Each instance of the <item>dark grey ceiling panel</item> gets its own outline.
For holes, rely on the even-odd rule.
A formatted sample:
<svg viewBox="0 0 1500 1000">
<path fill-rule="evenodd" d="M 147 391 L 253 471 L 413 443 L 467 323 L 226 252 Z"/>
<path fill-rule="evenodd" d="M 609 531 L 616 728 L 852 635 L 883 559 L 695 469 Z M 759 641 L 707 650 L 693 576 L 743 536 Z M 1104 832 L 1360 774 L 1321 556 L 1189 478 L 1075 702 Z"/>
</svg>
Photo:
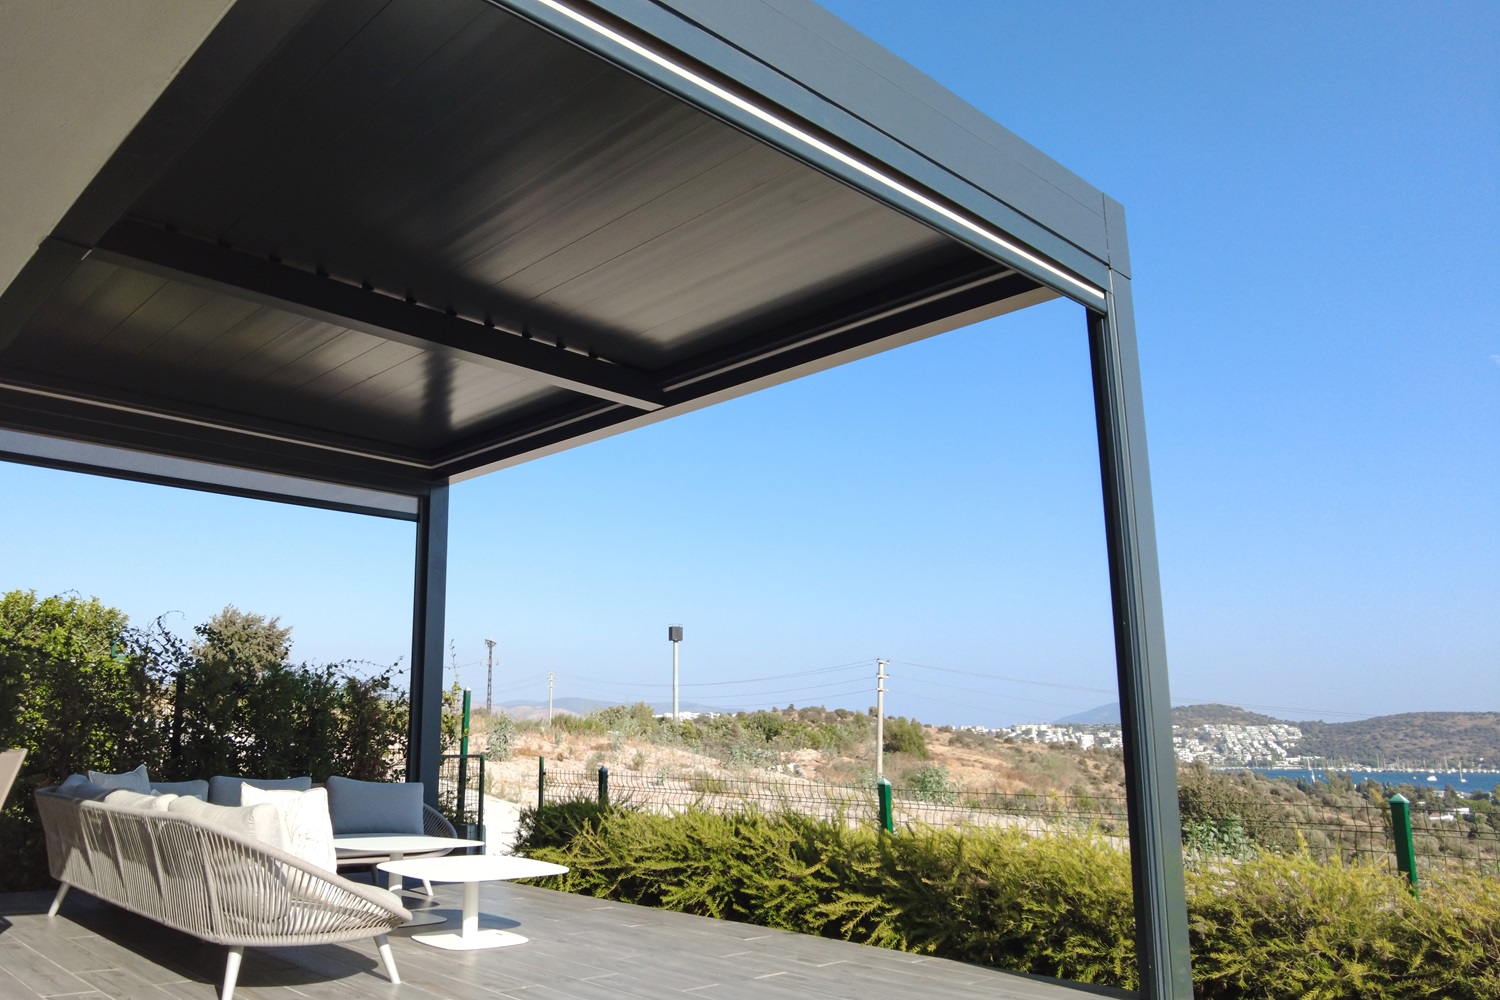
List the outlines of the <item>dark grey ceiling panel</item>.
<svg viewBox="0 0 1500 1000">
<path fill-rule="evenodd" d="M 0 300 L 0 427 L 397 492 L 505 465 L 1054 296 L 1044 282 L 842 175 L 538 23 L 488 0 L 311 0 L 275 9 L 243 2 L 217 28 Z M 879 148 L 919 161 L 916 146 L 952 140 L 914 131 L 900 140 L 858 117 L 875 109 L 832 104 L 840 59 L 879 76 L 878 60 L 833 33 L 796 26 L 782 8 L 759 7 L 736 55 L 785 87 L 789 77 L 757 59 L 830 60 L 796 88 L 830 115 L 857 123 Z M 785 22 L 806 36 L 778 57 L 764 27 Z M 728 43 L 661 5 L 654 14 L 725 49 Z M 906 110 L 935 97 L 917 89 L 870 98 Z M 1078 223 L 1061 203 L 1042 207 L 1060 232 Z M 965 171 L 923 160 L 954 184 Z M 1058 187 L 1076 207 L 1086 190 Z"/>
<path fill-rule="evenodd" d="M 1099 192 L 1003 128 L 978 126 L 981 114 L 893 55 L 878 60 L 867 52 L 878 47 L 824 12 L 810 14 L 794 2 L 785 10 L 753 0 L 742 4 L 677 4 L 664 0 L 596 0 L 567 8 L 646 42 L 648 47 L 761 106 L 806 124 L 810 130 L 872 165 L 883 166 L 1035 252 L 1101 288 L 1107 277 L 1107 242 L 1104 238 Z M 794 140 L 717 98 L 646 58 L 633 58 L 546 0 L 492 0 L 538 21 L 586 46 L 618 58 L 658 84 L 704 106 L 884 200 L 914 212 L 930 224 L 1013 265 L 1025 267 L 1025 260 L 906 198 Z M 804 14 L 812 25 L 829 20 L 841 27 L 821 38 L 797 21 Z M 1081 290 L 1064 278 L 1058 288 L 1076 298 Z M 868 98 L 869 93 L 890 98 L 891 108 Z M 1053 279 L 1042 268 L 1033 275 L 1051 284 Z M 1092 291 L 1080 299 L 1096 306 Z"/>
</svg>

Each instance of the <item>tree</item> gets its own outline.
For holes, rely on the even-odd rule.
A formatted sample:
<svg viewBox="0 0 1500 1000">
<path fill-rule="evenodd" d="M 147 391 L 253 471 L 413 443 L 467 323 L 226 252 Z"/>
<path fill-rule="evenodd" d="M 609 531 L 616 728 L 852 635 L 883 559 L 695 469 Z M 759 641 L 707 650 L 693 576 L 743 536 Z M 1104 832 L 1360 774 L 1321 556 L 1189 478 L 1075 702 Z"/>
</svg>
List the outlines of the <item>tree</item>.
<svg viewBox="0 0 1500 1000">
<path fill-rule="evenodd" d="M 190 651 L 196 660 L 207 665 L 219 663 L 240 665 L 255 672 L 286 663 L 290 655 L 292 626 L 281 627 L 279 616 L 271 617 L 241 611 L 232 604 L 222 609 L 207 622 L 195 627 L 199 639 L 192 644 Z"/>
</svg>

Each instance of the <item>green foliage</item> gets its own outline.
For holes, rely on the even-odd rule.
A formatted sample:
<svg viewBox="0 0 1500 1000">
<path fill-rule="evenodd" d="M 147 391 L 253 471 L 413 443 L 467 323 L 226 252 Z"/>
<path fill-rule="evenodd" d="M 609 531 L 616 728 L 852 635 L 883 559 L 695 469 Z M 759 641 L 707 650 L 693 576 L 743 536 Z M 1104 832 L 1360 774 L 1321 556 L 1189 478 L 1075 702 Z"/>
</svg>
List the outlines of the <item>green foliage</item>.
<svg viewBox="0 0 1500 1000">
<path fill-rule="evenodd" d="M 194 631 L 199 637 L 190 650 L 195 660 L 205 668 L 247 669 L 254 672 L 282 664 L 290 656 L 292 627 L 281 627 L 279 618 L 244 612 L 229 604 L 206 623 L 195 627 Z"/>
<path fill-rule="evenodd" d="M 925 830 L 894 837 L 793 813 L 740 812 L 727 815 L 695 810 L 671 816 L 575 803 L 524 812 L 518 854 L 569 864 L 571 871 L 550 884 L 570 891 L 801 932 L 1091 982 L 1133 983 L 1129 859 L 1100 840 L 1083 837 L 1029 840 L 1016 831 Z"/>
<path fill-rule="evenodd" d="M 1019 829 L 918 829 L 892 836 L 793 813 L 688 811 L 666 816 L 585 801 L 524 812 L 518 853 L 566 864 L 572 870 L 548 884 L 570 891 L 1118 988 L 1136 989 L 1129 857 L 1114 842 L 1089 834 L 1028 835 Z M 1269 1000 L 1287 997 L 1475 1000 L 1500 996 L 1500 885 L 1468 874 L 1445 874 L 1428 881 L 1419 900 L 1386 867 L 1322 865 L 1303 853 L 1285 856 L 1256 852 L 1240 860 L 1188 865 L 1188 889 L 1196 994 L 1202 1000 Z"/>
<path fill-rule="evenodd" d="M 488 762 L 508 761 L 513 755 L 513 745 L 516 733 L 515 722 L 506 714 L 502 712 L 491 716 L 485 722 L 485 732 L 486 742 L 485 757 Z"/>
<path fill-rule="evenodd" d="M 0 853 L 8 862 L 0 872 L 0 891 L 40 887 L 46 883 L 45 855 L 33 802 L 34 789 L 87 770 L 120 772 L 144 763 L 154 778 L 173 780 L 234 773 L 276 778 L 310 773 L 317 781 L 335 773 L 368 780 L 390 780 L 403 768 L 408 713 L 405 697 L 396 690 L 389 670 L 361 678 L 348 663 L 317 667 L 285 663 L 290 631 L 272 619 L 227 608 L 196 630 L 197 640 L 188 646 L 160 626 L 134 629 L 121 611 L 70 595 L 38 599 L 34 592 L 14 591 L 0 596 L 0 745 L 28 747 L 26 767 L 0 819 Z"/>
<path fill-rule="evenodd" d="M 1253 856 L 1256 849 L 1254 842 L 1246 832 L 1237 815 L 1222 819 L 1214 820 L 1191 820 L 1183 823 L 1183 845 L 1186 856 L 1195 859 L 1226 858 L 1244 859 Z"/>
<path fill-rule="evenodd" d="M 0 716 L 0 746 L 25 746 L 29 753 L 0 821 L 0 856 L 7 860 L 0 872 L 0 891 L 43 885 L 47 877 L 44 848 L 32 796 L 35 789 L 85 769 L 120 771 L 146 760 L 157 760 L 165 746 L 165 723 L 158 710 L 163 692 L 162 673 L 142 635 L 129 629 L 126 615 L 95 600 L 63 595 L 39 599 L 33 591 L 13 591 L 0 596 Z"/>
<path fill-rule="evenodd" d="M 0 597 L 0 688 L 12 709 L 0 717 L 0 745 L 29 747 L 26 769 L 31 786 L 16 791 L 18 799 L 39 781 L 53 781 L 87 768 L 107 770 L 161 754 L 165 730 L 156 710 L 163 693 L 163 672 L 141 634 L 129 629 L 126 615 L 93 599 L 59 596 L 38 599 L 34 592 L 13 591 Z"/>
<path fill-rule="evenodd" d="M 1201 761 L 1178 769 L 1179 807 L 1185 844 L 1194 841 L 1204 846 L 1227 838 L 1242 837 L 1250 843 L 1281 850 L 1297 847 L 1289 810 L 1276 806 L 1269 783 L 1245 773 L 1227 773 L 1213 770 Z"/>
<path fill-rule="evenodd" d="M 462 690 L 456 679 L 449 689 L 443 692 L 440 719 L 440 745 L 444 753 L 457 753 L 462 735 Z"/>
<path fill-rule="evenodd" d="M 1384 867 L 1323 865 L 1305 855 L 1263 856 L 1222 871 L 1216 866 L 1192 866 L 1188 872 L 1195 978 L 1201 997 L 1264 1000 L 1293 996 L 1330 1000 L 1371 997 L 1476 1000 L 1500 996 L 1500 884 L 1466 873 L 1448 873 L 1425 884 L 1420 900 L 1409 894 L 1402 880 Z"/>
<path fill-rule="evenodd" d="M 939 764 L 928 764 L 907 773 L 903 783 L 903 791 L 922 801 L 943 804 L 951 804 L 956 801 L 958 791 L 948 770 Z"/>
<path fill-rule="evenodd" d="M 930 759 L 930 754 L 926 740 L 925 731 L 921 724 L 915 720 L 902 717 L 889 717 L 884 722 L 884 750 L 889 753 L 903 753 L 923 759 Z"/>
</svg>

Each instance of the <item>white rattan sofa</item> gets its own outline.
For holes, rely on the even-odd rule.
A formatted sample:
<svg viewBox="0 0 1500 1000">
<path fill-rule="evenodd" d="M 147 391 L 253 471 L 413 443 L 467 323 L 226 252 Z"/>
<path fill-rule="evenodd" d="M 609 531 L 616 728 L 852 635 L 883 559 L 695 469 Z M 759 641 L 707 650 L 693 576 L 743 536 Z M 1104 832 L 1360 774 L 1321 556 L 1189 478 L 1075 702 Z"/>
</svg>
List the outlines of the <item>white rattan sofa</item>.
<svg viewBox="0 0 1500 1000">
<path fill-rule="evenodd" d="M 46 787 L 36 792 L 37 809 L 43 824 L 51 873 L 61 884 L 48 916 L 55 916 L 69 888 L 77 888 L 130 911 L 199 938 L 229 947 L 222 991 L 223 1000 L 231 1000 L 244 948 L 323 944 L 373 937 L 392 984 L 400 981 L 386 933 L 412 916 L 391 892 L 343 879 L 274 847 L 187 816 L 72 797 Z"/>
</svg>

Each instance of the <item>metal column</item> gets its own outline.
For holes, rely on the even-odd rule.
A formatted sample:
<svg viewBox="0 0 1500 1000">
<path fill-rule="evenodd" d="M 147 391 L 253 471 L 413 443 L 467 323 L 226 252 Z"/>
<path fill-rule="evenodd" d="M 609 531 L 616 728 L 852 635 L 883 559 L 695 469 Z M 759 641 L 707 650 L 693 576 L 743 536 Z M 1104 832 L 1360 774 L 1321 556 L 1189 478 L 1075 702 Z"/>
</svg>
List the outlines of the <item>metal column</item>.
<svg viewBox="0 0 1500 1000">
<path fill-rule="evenodd" d="M 1136 927 L 1136 949 L 1142 996 L 1150 1000 L 1192 1000 L 1192 979 L 1167 664 L 1138 358 L 1128 274 L 1112 271 L 1105 313 L 1088 312 L 1089 339 L 1100 455 L 1124 749 Z M 1124 260 L 1123 220 L 1109 233 L 1112 253 L 1118 242 Z"/>
<path fill-rule="evenodd" d="M 407 777 L 409 781 L 422 781 L 427 804 L 437 807 L 441 744 L 441 721 L 448 523 L 448 485 L 433 485 L 429 494 L 420 501 L 416 531 L 413 624 L 410 681 L 410 709 Z"/>
</svg>

